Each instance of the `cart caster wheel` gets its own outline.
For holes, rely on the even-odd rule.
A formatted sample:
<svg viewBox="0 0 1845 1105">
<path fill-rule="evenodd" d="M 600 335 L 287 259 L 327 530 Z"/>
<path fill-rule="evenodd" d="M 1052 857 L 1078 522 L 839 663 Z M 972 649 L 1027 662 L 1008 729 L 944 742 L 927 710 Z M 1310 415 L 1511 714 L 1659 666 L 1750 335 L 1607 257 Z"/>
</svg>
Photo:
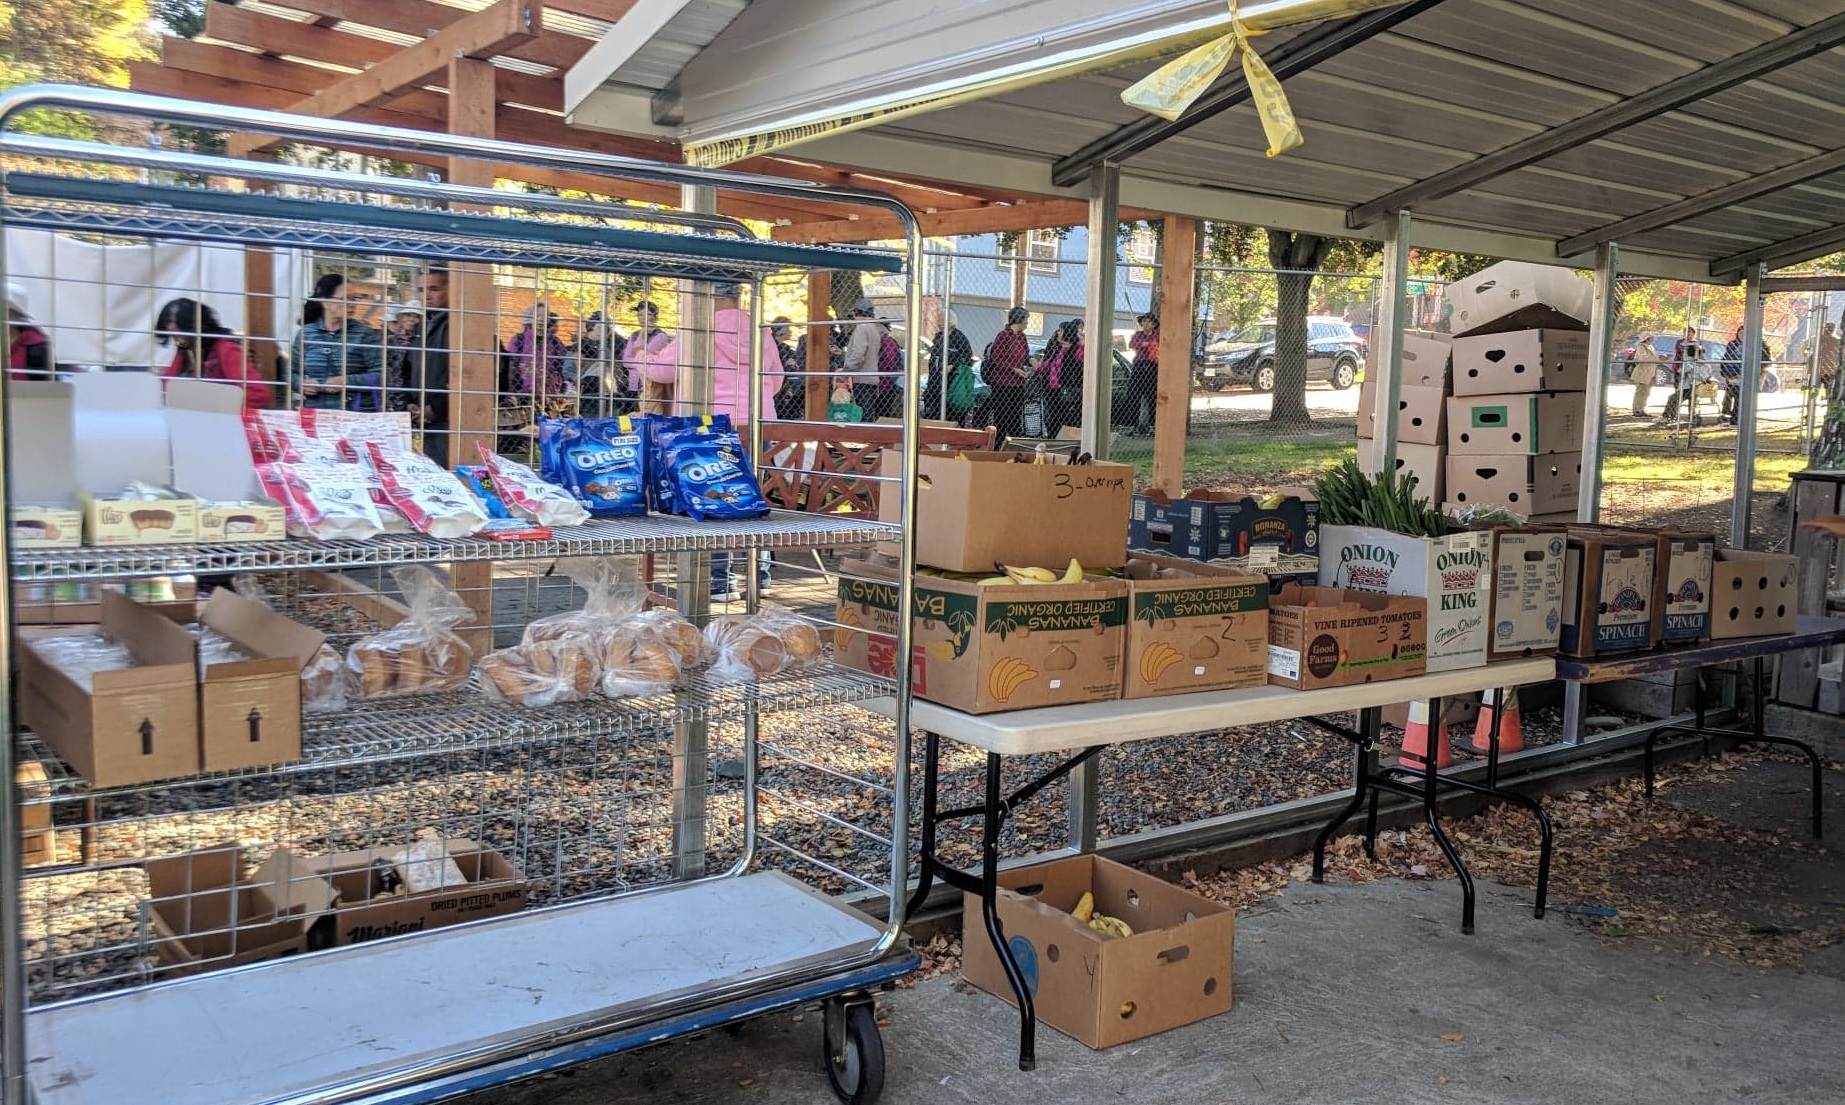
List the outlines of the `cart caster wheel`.
<svg viewBox="0 0 1845 1105">
<path fill-rule="evenodd" d="M 885 1081 L 885 1059 L 880 1030 L 877 1025 L 872 1004 L 828 1002 L 824 1009 L 823 1060 L 830 1086 L 845 1105 L 871 1105 L 880 1095 Z"/>
</svg>

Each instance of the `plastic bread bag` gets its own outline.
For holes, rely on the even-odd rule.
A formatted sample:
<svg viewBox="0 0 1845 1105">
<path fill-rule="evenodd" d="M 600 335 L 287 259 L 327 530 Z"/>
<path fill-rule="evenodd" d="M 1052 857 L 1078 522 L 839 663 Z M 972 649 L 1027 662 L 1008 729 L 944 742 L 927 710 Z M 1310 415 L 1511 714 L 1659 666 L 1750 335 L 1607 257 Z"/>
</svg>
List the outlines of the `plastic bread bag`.
<svg viewBox="0 0 1845 1105">
<path fill-rule="evenodd" d="M 775 631 L 760 624 L 756 619 L 740 616 L 724 616 L 712 620 L 705 628 L 706 641 L 715 658 L 707 676 L 714 682 L 724 684 L 748 682 L 781 674 L 790 669 L 793 659 L 787 646 Z"/>
<path fill-rule="evenodd" d="M 418 531 L 439 539 L 459 539 L 477 533 L 487 522 L 487 516 L 459 478 L 420 453 L 387 450 L 375 442 L 367 445 L 365 457 L 377 475 L 386 499 Z"/>
<path fill-rule="evenodd" d="M 496 651 L 483 658 L 478 664 L 482 691 L 494 700 L 514 705 L 534 708 L 583 701 L 596 688 L 601 658 L 591 642 L 578 639 L 558 639 Z"/>
<path fill-rule="evenodd" d="M 356 465 L 271 462 L 257 465 L 257 475 L 266 494 L 284 505 L 290 534 L 322 540 L 365 540 L 381 534 L 386 527 L 372 498 L 372 481 L 365 470 Z"/>
<path fill-rule="evenodd" d="M 571 557 L 558 560 L 554 569 L 584 590 L 586 597 L 581 609 L 565 611 L 536 619 L 526 626 L 522 639 L 525 644 L 572 638 L 594 641 L 624 620 L 640 612 L 645 606 L 647 590 L 635 559 L 626 557 Z"/>
<path fill-rule="evenodd" d="M 134 666 L 134 660 L 128 648 L 99 632 L 34 638 L 28 646 L 47 662 L 87 691 L 93 690 L 93 676 L 102 672 L 125 670 Z"/>
<path fill-rule="evenodd" d="M 803 672 L 811 669 L 823 660 L 823 639 L 820 631 L 809 621 L 780 606 L 764 604 L 755 617 L 754 622 L 756 626 L 775 635 L 789 653 L 789 660 L 784 671 Z"/>
<path fill-rule="evenodd" d="M 657 695 L 669 692 L 682 674 L 677 652 L 659 635 L 631 618 L 600 637 L 602 673 L 598 688 L 604 696 L 614 698 Z"/>
<path fill-rule="evenodd" d="M 338 713 L 348 708 L 350 676 L 343 657 L 331 644 L 322 643 L 314 655 L 301 671 L 301 696 L 303 712 L 312 715 Z M 264 589 L 258 576 L 246 573 L 233 577 L 231 588 L 237 595 L 268 609 L 274 609 L 273 599 Z"/>
<path fill-rule="evenodd" d="M 481 459 L 490 474 L 500 498 L 510 510 L 543 526 L 565 527 L 581 525 L 590 519 L 587 509 L 569 492 L 545 481 L 527 465 L 496 455 L 482 443 L 477 443 Z"/>
<path fill-rule="evenodd" d="M 347 667 L 363 697 L 370 698 L 434 693 L 457 690 L 467 684 L 473 660 L 470 647 L 453 629 L 474 619 L 474 612 L 428 568 L 416 564 L 394 568 L 393 577 L 410 612 L 401 623 L 354 644 L 347 653 Z"/>
<path fill-rule="evenodd" d="M 650 607 L 633 616 L 633 623 L 663 640 L 676 654 L 682 671 L 692 671 L 702 667 L 711 659 L 710 649 L 703 634 L 698 627 L 675 610 L 663 607 Z"/>
<path fill-rule="evenodd" d="M 538 439 L 542 462 L 541 475 L 547 482 L 564 487 L 583 503 L 592 517 L 642 516 L 647 513 L 648 501 L 646 421 L 624 415 L 608 418 L 539 419 Z"/>
</svg>

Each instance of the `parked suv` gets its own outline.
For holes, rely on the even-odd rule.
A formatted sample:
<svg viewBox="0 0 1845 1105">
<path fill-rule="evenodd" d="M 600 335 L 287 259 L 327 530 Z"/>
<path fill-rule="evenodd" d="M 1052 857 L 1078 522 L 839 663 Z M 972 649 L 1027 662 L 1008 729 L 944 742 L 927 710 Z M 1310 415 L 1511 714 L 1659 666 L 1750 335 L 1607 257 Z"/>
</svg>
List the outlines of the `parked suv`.
<svg viewBox="0 0 1845 1105">
<path fill-rule="evenodd" d="M 1271 319 L 1250 324 L 1239 331 L 1221 333 L 1206 346 L 1194 369 L 1198 386 L 1216 392 L 1232 384 L 1248 385 L 1261 392 L 1273 391 L 1276 379 L 1275 320 Z M 1342 318 L 1315 315 L 1308 319 L 1307 379 L 1324 379 L 1340 390 L 1350 388 L 1356 380 L 1365 355 L 1365 343 Z"/>
</svg>

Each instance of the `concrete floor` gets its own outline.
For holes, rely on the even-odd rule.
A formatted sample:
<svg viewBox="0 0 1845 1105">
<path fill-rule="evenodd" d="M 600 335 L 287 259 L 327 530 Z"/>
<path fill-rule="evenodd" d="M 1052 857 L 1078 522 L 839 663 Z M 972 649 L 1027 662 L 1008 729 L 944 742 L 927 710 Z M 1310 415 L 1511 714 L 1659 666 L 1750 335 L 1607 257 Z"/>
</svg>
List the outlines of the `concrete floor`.
<svg viewBox="0 0 1845 1105">
<path fill-rule="evenodd" d="M 1459 890 L 1452 882 L 1388 882 L 1302 886 L 1240 918 L 1236 952 L 1236 1007 L 1231 1014 L 1104 1052 L 1093 1052 L 1048 1029 L 1040 1032 L 1036 1073 L 1016 1070 L 1016 1015 L 997 1000 L 948 977 L 895 993 L 882 1005 L 890 1072 L 883 1101 L 895 1105 L 1043 1100 L 1150 1105 L 1334 1105 L 1364 1101 L 1388 1103 L 1695 1105 L 1727 1101 L 1811 1105 L 1845 1102 L 1845 1054 L 1839 1047 L 1837 1014 L 1845 1005 L 1845 944 L 1809 957 L 1801 969 L 1760 970 L 1688 949 L 1597 937 L 1558 913 L 1535 921 L 1526 889 L 1484 885 L 1476 936 L 1458 932 Z M 609 1061 L 561 1076 L 468 1099 L 464 1105 L 636 1105 L 661 1102 L 808 1105 L 833 1100 L 818 1064 L 819 1016 L 809 1011 Z M 1736 786 L 1677 799 L 1739 824 L 1784 823 L 1804 809 L 1804 794 L 1781 765 L 1761 764 Z M 1845 872 L 1835 838 L 1823 868 L 1800 880 L 1801 905 L 1837 918 Z"/>
</svg>

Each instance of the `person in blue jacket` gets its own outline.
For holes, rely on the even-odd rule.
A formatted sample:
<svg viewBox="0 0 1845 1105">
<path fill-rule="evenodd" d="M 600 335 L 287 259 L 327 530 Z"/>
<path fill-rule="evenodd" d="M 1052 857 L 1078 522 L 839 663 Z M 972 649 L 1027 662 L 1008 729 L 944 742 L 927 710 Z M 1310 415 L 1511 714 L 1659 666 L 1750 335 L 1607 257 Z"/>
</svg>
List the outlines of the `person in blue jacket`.
<svg viewBox="0 0 1845 1105">
<path fill-rule="evenodd" d="M 290 383 L 299 407 L 380 411 L 384 379 L 383 337 L 376 329 L 351 316 L 344 275 L 333 273 L 320 276 L 303 309 L 302 326 L 291 349 Z"/>
</svg>

